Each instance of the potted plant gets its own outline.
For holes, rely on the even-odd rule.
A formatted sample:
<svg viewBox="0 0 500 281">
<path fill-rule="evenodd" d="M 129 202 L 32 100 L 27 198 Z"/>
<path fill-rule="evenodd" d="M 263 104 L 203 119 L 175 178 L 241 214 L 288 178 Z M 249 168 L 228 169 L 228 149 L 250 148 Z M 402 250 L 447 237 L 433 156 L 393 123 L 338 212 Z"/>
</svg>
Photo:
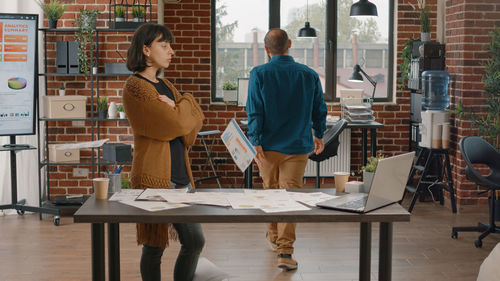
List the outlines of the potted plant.
<svg viewBox="0 0 500 281">
<path fill-rule="evenodd" d="M 62 2 L 58 0 L 50 0 L 49 4 L 48 2 L 46 4 L 44 0 L 37 0 L 37 4 L 41 7 L 48 21 L 48 27 L 51 28 L 56 28 L 57 26 L 57 22 L 58 20 L 68 7 L 67 5 L 66 5 Z"/>
<path fill-rule="evenodd" d="M 120 119 L 125 119 L 126 117 L 126 113 L 125 113 L 123 104 L 120 104 L 119 106 L 118 104 L 117 111 L 119 114 Z"/>
<path fill-rule="evenodd" d="M 409 3 L 411 7 L 416 11 L 418 7 L 419 12 L 419 16 L 421 29 L 421 41 L 424 42 L 429 42 L 430 40 L 430 34 L 431 30 L 430 23 L 430 16 L 431 6 L 426 4 L 425 0 L 417 0 L 417 6 L 416 8 L 413 4 Z"/>
<path fill-rule="evenodd" d="M 143 7 L 139 6 L 134 6 L 133 8 L 132 6 L 132 11 L 133 21 L 136 22 L 144 22 L 145 20 L 145 11 Z"/>
<path fill-rule="evenodd" d="M 61 85 L 58 91 L 60 97 L 61 96 L 65 96 L 65 86 L 63 85 Z"/>
<path fill-rule="evenodd" d="M 363 192 L 368 193 L 372 183 L 373 177 L 377 167 L 378 163 L 379 160 L 384 158 L 385 157 L 381 154 L 376 155 L 378 156 L 373 156 L 369 157 L 366 165 L 362 167 L 363 175 Z"/>
<path fill-rule="evenodd" d="M 237 87 L 235 83 L 232 83 L 228 81 L 222 85 L 222 88 L 223 98 L 225 102 L 236 102 L 237 100 Z"/>
<path fill-rule="evenodd" d="M 91 68 L 91 63 L 89 58 L 90 54 L 93 54 L 94 48 L 93 36 L 95 32 L 96 28 L 97 16 L 100 12 L 97 10 L 80 10 L 79 17 L 76 19 L 75 24 L 78 29 L 75 36 L 75 39 L 78 43 L 78 54 L 79 68 L 80 72 L 89 75 Z"/>
<path fill-rule="evenodd" d="M 125 7 L 122 5 L 116 5 L 114 9 L 114 12 L 115 22 L 124 22 L 125 20 L 124 16 L 125 14 Z"/>
<path fill-rule="evenodd" d="M 102 96 L 100 97 L 99 97 L 97 106 L 98 108 L 98 115 L 99 119 L 106 119 L 107 113 L 107 106 L 108 100 L 106 96 Z"/>
</svg>

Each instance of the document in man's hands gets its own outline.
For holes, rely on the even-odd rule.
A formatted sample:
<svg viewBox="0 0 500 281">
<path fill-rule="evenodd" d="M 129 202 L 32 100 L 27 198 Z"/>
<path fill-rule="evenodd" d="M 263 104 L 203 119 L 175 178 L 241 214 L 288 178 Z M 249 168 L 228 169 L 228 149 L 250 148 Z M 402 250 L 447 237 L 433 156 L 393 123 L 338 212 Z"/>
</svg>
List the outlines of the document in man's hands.
<svg viewBox="0 0 500 281">
<path fill-rule="evenodd" d="M 236 164 L 243 173 L 253 160 L 256 154 L 255 150 L 235 120 L 236 119 L 232 119 L 225 130 L 221 136 L 223 142 L 227 148 L 233 159 Z"/>
</svg>

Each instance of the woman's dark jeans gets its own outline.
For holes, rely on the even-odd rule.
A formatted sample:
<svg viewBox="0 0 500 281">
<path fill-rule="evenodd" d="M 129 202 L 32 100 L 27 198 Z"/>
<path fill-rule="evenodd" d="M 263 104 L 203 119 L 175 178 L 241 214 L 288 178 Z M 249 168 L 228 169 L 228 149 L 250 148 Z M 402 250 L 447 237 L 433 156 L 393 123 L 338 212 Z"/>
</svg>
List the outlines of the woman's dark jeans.
<svg viewBox="0 0 500 281">
<path fill-rule="evenodd" d="M 179 254 L 177 258 L 174 270 L 174 281 L 192 281 L 197 265 L 199 257 L 205 243 L 205 241 L 201 225 L 200 223 L 192 224 L 187 224 L 179 223 L 173 225 L 178 234 L 181 247 Z M 142 280 L 145 281 L 161 281 L 161 258 L 165 248 L 154 247 L 144 244 L 143 247 L 140 265 Z"/>
</svg>

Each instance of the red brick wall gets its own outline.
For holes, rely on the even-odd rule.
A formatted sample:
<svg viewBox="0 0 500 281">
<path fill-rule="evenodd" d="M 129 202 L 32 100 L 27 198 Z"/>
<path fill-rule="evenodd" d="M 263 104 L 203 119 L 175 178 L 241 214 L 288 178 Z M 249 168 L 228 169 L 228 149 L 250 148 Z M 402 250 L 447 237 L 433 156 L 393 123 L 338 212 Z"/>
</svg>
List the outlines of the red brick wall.
<svg viewBox="0 0 500 281">
<path fill-rule="evenodd" d="M 482 77 L 484 70 L 482 64 L 487 57 L 486 45 L 491 41 L 487 33 L 493 30 L 495 26 L 500 26 L 500 2 L 496 0 L 448 0 L 446 4 L 446 39 L 447 65 L 450 77 L 451 108 L 455 108 L 459 102 L 476 111 L 486 108 L 485 107 Z M 479 189 L 465 178 L 465 165 L 458 148 L 458 141 L 465 136 L 474 135 L 470 121 L 454 119 L 452 125 L 452 153 L 451 158 L 456 189 L 459 204 L 487 204 L 487 194 L 478 195 Z"/>
</svg>

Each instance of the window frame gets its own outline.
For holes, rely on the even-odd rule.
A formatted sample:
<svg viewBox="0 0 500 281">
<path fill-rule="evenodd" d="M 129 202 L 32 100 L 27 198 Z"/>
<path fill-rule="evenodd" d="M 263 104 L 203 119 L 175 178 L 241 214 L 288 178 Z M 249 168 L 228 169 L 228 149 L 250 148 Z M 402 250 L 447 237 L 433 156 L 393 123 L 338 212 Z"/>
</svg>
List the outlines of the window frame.
<svg viewBox="0 0 500 281">
<path fill-rule="evenodd" d="M 336 38 L 337 30 L 337 0 L 326 0 L 326 12 L 327 22 L 325 44 L 325 48 L 326 52 L 325 57 L 325 79 L 324 99 L 328 102 L 339 102 L 339 98 L 336 95 L 336 91 L 337 61 L 336 55 L 337 51 L 337 42 Z M 388 52 L 387 97 L 383 98 L 375 98 L 374 102 L 392 102 L 394 94 L 394 76 L 395 70 L 394 63 L 395 45 L 394 47 L 395 9 L 395 0 L 389 0 L 389 17 Z M 216 53 L 217 44 L 215 35 L 216 29 L 215 25 L 216 21 L 216 0 L 211 0 L 211 81 L 210 98 L 211 102 L 222 102 L 224 99 L 216 97 Z M 281 0 L 269 0 L 269 28 L 281 28 L 280 16 Z"/>
</svg>

